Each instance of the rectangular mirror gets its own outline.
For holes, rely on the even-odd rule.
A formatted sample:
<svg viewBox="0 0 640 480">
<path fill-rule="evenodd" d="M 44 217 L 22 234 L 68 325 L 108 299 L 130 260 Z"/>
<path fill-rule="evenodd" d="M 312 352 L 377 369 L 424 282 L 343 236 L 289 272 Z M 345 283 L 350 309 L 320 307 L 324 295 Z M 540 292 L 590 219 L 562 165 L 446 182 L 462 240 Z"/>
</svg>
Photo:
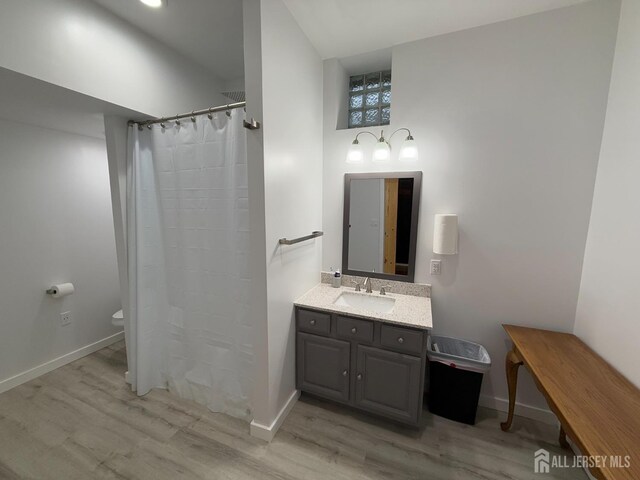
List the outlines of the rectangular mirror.
<svg viewBox="0 0 640 480">
<path fill-rule="evenodd" d="M 383 172 L 371 173 L 345 174 L 342 269 L 345 274 L 412 282 L 414 281 L 418 217 L 422 172 Z"/>
</svg>

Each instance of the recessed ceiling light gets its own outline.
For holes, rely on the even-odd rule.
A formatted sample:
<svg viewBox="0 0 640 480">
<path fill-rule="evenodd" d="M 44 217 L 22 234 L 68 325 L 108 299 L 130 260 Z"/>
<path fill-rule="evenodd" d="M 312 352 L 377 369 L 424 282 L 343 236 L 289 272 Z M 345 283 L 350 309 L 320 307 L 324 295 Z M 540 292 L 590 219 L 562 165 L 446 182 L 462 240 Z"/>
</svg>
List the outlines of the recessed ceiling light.
<svg viewBox="0 0 640 480">
<path fill-rule="evenodd" d="M 142 3 L 150 7 L 154 8 L 158 8 L 164 5 L 164 0 L 140 0 Z"/>
</svg>

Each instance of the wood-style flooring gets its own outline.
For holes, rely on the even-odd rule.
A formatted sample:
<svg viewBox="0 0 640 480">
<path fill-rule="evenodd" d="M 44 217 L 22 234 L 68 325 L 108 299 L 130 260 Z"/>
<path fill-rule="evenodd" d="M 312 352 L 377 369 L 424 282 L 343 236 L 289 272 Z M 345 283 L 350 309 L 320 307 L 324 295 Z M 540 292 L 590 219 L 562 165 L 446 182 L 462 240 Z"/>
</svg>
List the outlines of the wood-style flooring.
<svg viewBox="0 0 640 480">
<path fill-rule="evenodd" d="M 557 446 L 557 428 L 518 417 L 511 433 L 501 432 L 497 413 L 481 408 L 477 425 L 471 427 L 436 417 L 425 411 L 422 430 L 418 431 L 407 429 L 340 407 L 304 396 L 295 406 L 272 442 L 268 444 L 249 436 L 248 424 L 222 414 L 211 413 L 205 408 L 158 389 L 138 398 L 124 382 L 125 360 L 124 343 L 118 343 L 0 395 L 0 479 L 74 480 L 113 479 L 159 480 L 202 479 L 306 479 L 461 479 L 586 479 L 585 473 L 577 469 L 557 469 L 548 474 L 533 474 L 533 455 L 538 448 L 545 448 L 553 454 L 571 455 Z"/>
</svg>

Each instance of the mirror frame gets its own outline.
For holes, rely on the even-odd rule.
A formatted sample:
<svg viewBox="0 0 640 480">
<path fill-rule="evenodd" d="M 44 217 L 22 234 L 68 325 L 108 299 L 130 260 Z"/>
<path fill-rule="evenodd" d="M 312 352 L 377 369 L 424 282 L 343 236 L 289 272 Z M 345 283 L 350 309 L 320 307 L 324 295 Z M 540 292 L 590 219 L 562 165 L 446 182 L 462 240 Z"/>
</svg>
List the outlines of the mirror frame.
<svg viewBox="0 0 640 480">
<path fill-rule="evenodd" d="M 344 196 L 343 229 L 342 256 L 342 273 L 347 275 L 376 278 L 414 283 L 415 274 L 415 264 L 417 244 L 417 236 L 422 177 L 422 171 L 410 171 L 406 172 L 383 172 L 361 173 L 346 173 L 344 181 Z M 380 272 L 370 272 L 348 269 L 350 204 L 350 188 L 352 180 L 363 179 L 385 179 L 387 178 L 413 178 L 414 182 L 411 218 L 411 234 L 409 250 L 409 258 L 408 271 L 407 275 L 387 274 Z"/>
</svg>

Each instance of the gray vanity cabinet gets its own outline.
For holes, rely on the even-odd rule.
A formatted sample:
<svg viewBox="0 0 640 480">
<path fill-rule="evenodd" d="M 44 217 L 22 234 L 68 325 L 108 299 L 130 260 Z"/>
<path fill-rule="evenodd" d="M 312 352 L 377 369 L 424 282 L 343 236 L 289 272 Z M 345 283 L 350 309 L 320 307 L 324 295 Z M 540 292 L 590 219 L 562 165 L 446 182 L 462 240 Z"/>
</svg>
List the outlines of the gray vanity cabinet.
<svg viewBox="0 0 640 480">
<path fill-rule="evenodd" d="M 297 389 L 413 426 L 419 425 L 422 410 L 426 355 L 427 331 L 420 329 L 309 309 L 296 307 L 296 367 Z"/>
<path fill-rule="evenodd" d="M 297 360 L 299 389 L 317 394 L 330 399 L 346 402 L 349 400 L 349 386 L 350 346 L 349 342 L 305 333 L 298 333 L 298 341 Z"/>
<path fill-rule="evenodd" d="M 360 408 L 408 423 L 417 423 L 419 418 L 418 407 L 422 407 L 421 378 L 421 358 L 360 345 L 357 348 L 357 358 L 355 400 L 355 405 Z"/>
</svg>

